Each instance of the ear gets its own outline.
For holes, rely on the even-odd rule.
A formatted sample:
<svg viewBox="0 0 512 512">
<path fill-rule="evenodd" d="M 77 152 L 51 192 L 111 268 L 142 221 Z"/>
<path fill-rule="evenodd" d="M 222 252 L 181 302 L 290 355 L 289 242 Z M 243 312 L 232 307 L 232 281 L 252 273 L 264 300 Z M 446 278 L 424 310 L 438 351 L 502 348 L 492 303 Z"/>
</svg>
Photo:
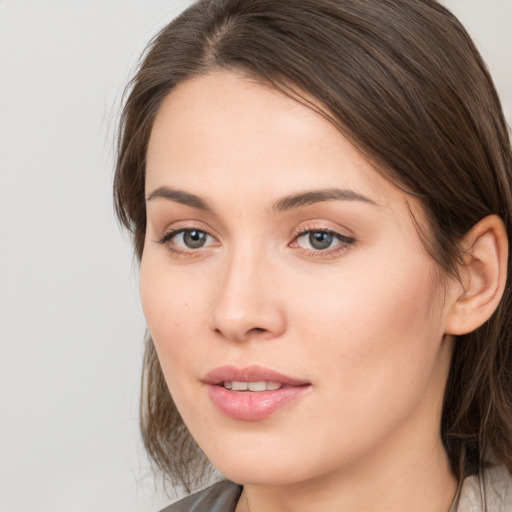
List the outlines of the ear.
<svg viewBox="0 0 512 512">
<path fill-rule="evenodd" d="M 446 326 L 446 334 L 459 335 L 466 334 L 473 331 L 485 323 L 492 315 L 496 309 L 503 295 L 506 281 L 508 253 L 508 240 L 505 227 L 501 218 L 496 215 L 490 215 L 478 222 L 467 234 L 462 241 L 463 255 L 463 263 L 459 269 L 462 286 L 462 294 L 460 284 L 448 315 Z"/>
</svg>

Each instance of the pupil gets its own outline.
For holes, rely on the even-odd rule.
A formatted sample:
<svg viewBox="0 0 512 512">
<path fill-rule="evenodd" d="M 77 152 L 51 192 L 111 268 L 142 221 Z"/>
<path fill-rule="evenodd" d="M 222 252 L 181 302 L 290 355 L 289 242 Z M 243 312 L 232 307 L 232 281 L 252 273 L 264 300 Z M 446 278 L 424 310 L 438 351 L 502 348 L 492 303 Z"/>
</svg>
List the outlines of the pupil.
<svg viewBox="0 0 512 512">
<path fill-rule="evenodd" d="M 309 236 L 309 240 L 312 247 L 319 250 L 326 249 L 332 244 L 332 236 L 330 233 L 322 232 L 312 232 Z"/>
<path fill-rule="evenodd" d="M 183 236 L 184 236 L 184 242 L 187 247 L 192 248 L 199 248 L 203 246 L 206 240 L 206 236 L 204 232 L 196 230 L 192 230 L 190 231 L 186 231 Z"/>
</svg>

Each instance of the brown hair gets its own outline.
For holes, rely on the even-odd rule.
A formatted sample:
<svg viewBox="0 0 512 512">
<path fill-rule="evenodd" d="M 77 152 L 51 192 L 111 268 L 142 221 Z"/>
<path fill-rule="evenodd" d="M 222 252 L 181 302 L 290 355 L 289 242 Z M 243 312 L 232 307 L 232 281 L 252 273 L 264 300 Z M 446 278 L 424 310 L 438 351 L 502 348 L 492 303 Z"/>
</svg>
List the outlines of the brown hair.
<svg viewBox="0 0 512 512">
<path fill-rule="evenodd" d="M 429 223 L 428 233 L 424 233 L 426 246 L 441 268 L 453 275 L 460 260 L 460 240 L 474 224 L 489 214 L 498 214 L 505 222 L 508 235 L 512 241 L 512 166 L 509 134 L 489 72 L 469 36 L 453 15 L 433 0 L 202 0 L 192 6 L 163 29 L 150 44 L 139 69 L 129 87 L 120 126 L 114 190 L 116 211 L 121 222 L 133 233 L 137 257 L 142 255 L 146 223 L 144 189 L 146 150 L 154 118 L 161 103 L 177 84 L 215 69 L 226 69 L 247 75 L 307 103 L 306 96 L 315 98 L 323 107 L 319 110 L 390 180 L 422 201 Z M 504 299 L 491 319 L 478 330 L 457 339 L 445 395 L 441 432 L 454 472 L 459 478 L 479 470 L 483 454 L 490 452 L 512 471 L 512 352 L 511 348 L 512 288 L 509 274 Z M 160 468 L 187 485 L 194 482 L 205 467 L 204 457 L 192 440 L 175 407 L 164 380 L 152 341 L 148 336 L 145 353 L 141 405 L 141 428 L 148 453 Z"/>
</svg>

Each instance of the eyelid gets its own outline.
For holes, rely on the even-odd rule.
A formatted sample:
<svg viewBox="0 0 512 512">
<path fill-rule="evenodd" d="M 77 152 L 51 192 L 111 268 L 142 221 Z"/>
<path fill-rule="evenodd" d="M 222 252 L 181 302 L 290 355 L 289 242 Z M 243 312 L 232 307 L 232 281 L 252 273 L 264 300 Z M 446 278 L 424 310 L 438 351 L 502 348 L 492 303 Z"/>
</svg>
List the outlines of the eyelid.
<svg viewBox="0 0 512 512">
<path fill-rule="evenodd" d="M 333 226 L 331 222 L 324 221 L 318 220 L 310 220 L 305 223 L 300 225 L 296 228 L 292 234 L 292 236 L 297 237 L 305 233 L 314 232 L 322 232 L 331 233 L 339 236 L 352 242 L 355 242 L 355 238 L 352 233 L 348 228 L 339 225 Z"/>
<path fill-rule="evenodd" d="M 159 243 L 165 243 L 174 238 L 179 234 L 188 232 L 192 231 L 196 231 L 204 233 L 211 238 L 216 239 L 212 234 L 205 230 L 193 227 L 189 228 L 180 228 L 172 229 L 166 232 L 161 238 L 156 241 Z"/>
<path fill-rule="evenodd" d="M 170 237 L 180 232 L 195 230 L 204 232 L 217 239 L 219 238 L 214 234 L 214 230 L 208 225 L 203 222 L 197 220 L 184 218 L 186 219 L 173 221 L 162 225 L 155 229 L 156 242 L 163 240 L 167 237 Z"/>
</svg>

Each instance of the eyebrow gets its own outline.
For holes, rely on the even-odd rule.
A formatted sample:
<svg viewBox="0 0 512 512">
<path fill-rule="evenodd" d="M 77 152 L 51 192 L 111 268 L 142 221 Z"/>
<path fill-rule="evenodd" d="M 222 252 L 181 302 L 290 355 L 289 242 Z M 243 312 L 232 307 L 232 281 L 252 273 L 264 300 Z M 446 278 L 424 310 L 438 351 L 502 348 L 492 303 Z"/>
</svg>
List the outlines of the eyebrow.
<svg viewBox="0 0 512 512">
<path fill-rule="evenodd" d="M 207 202 L 202 199 L 198 196 L 181 190 L 172 189 L 165 186 L 161 186 L 152 191 L 146 198 L 147 202 L 154 200 L 156 198 L 163 198 L 177 202 L 181 204 L 202 210 L 211 211 L 212 209 Z"/>
<path fill-rule="evenodd" d="M 272 210 L 275 212 L 280 212 L 325 201 L 334 200 L 358 201 L 373 205 L 378 206 L 373 200 L 355 191 L 348 189 L 328 188 L 330 189 L 326 189 L 307 191 L 287 196 L 279 200 L 273 205 Z"/>
<path fill-rule="evenodd" d="M 378 206 L 373 200 L 355 191 L 348 189 L 329 188 L 329 189 L 312 190 L 286 196 L 275 202 L 272 207 L 272 211 L 275 213 L 281 212 L 321 202 L 333 200 L 358 201 L 373 205 Z M 197 195 L 180 190 L 170 188 L 166 186 L 161 186 L 152 191 L 146 198 L 148 202 L 158 198 L 162 198 L 174 201 L 181 204 L 206 211 L 213 211 L 208 203 Z"/>
</svg>

